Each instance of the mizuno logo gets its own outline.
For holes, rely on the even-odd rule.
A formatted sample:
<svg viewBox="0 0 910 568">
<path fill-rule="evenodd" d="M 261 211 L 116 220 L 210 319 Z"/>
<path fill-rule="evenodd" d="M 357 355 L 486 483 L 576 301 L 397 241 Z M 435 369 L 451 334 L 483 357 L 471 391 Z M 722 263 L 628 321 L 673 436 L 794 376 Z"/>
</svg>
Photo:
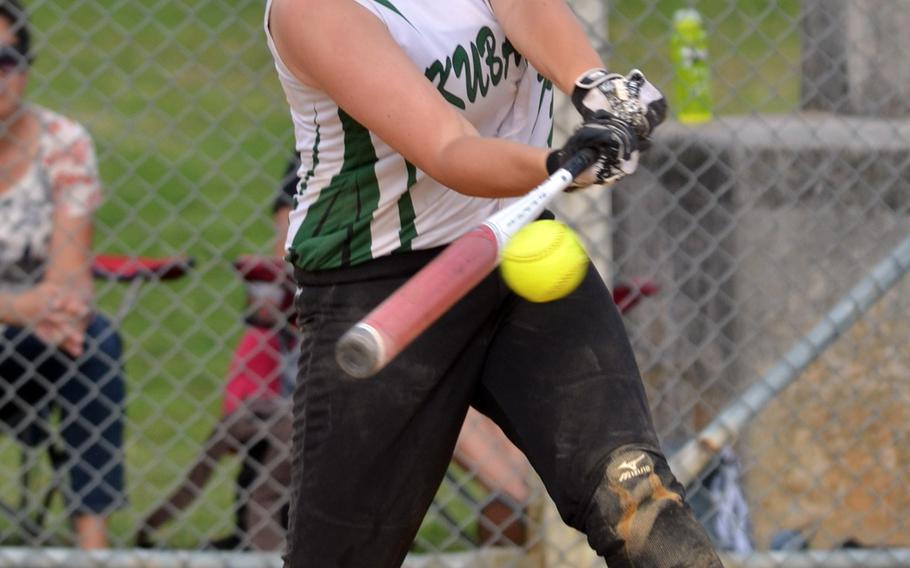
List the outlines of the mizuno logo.
<svg viewBox="0 0 910 568">
<path fill-rule="evenodd" d="M 646 456 L 643 454 L 636 459 L 622 462 L 618 465 L 618 469 L 622 471 L 619 478 L 619 482 L 624 482 L 639 476 L 651 473 L 652 471 L 652 466 L 648 464 L 639 466 L 639 464 Z"/>
</svg>

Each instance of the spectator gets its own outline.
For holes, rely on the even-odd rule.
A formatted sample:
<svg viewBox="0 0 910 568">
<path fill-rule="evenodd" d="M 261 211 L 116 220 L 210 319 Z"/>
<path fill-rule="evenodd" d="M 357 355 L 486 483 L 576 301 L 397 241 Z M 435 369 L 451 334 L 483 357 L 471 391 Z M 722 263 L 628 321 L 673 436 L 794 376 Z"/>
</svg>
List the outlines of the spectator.
<svg viewBox="0 0 910 568">
<path fill-rule="evenodd" d="M 204 548 L 243 550 L 274 551 L 283 550 L 289 497 L 290 465 L 291 407 L 282 376 L 289 366 L 284 360 L 284 355 L 293 351 L 296 334 L 285 315 L 290 304 L 293 287 L 281 261 L 273 257 L 243 257 L 234 262 L 235 269 L 243 275 L 247 290 L 246 327 L 234 350 L 225 385 L 221 416 L 179 486 L 140 522 L 135 538 L 139 547 L 154 547 L 153 533 L 184 510 L 200 495 L 223 457 L 230 454 L 239 456 L 241 467 L 236 479 L 234 512 L 235 525 L 227 536 L 205 543 Z"/>
<path fill-rule="evenodd" d="M 59 411 L 61 436 L 66 446 L 66 459 L 62 465 L 69 477 L 69 488 L 63 490 L 79 547 L 100 548 L 107 547 L 107 516 L 124 503 L 123 428 L 124 383 L 122 374 L 120 338 L 109 322 L 93 310 L 90 265 L 92 215 L 102 197 L 91 137 L 81 125 L 48 109 L 26 103 L 23 98 L 32 59 L 26 15 L 17 0 L 1 0 L 0 5 L 0 332 L 0 405 L 6 423 L 21 439 L 28 428 L 46 434 L 50 411 Z"/>
</svg>

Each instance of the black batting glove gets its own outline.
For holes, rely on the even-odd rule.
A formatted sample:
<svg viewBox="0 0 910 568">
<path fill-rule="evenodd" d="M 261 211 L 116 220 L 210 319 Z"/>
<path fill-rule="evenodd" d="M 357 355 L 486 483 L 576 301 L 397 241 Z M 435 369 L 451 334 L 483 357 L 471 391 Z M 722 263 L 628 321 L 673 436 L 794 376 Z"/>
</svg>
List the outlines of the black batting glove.
<svg viewBox="0 0 910 568">
<path fill-rule="evenodd" d="M 573 156 L 584 150 L 590 150 L 597 156 L 593 164 L 575 178 L 569 190 L 595 185 L 608 185 L 625 176 L 633 173 L 637 167 L 639 155 L 639 139 L 635 130 L 627 123 L 614 117 L 603 111 L 592 113 L 591 119 L 583 122 L 569 138 L 563 147 L 550 153 L 547 158 L 547 169 L 551 175 Z"/>
</svg>

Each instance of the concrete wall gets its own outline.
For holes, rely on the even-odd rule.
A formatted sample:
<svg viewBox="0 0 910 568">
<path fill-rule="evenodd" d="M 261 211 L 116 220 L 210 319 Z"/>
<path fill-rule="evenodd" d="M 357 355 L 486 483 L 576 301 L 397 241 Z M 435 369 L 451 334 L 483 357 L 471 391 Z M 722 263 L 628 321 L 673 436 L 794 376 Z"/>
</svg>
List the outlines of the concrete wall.
<svg viewBox="0 0 910 568">
<path fill-rule="evenodd" d="M 910 4 L 904 0 L 803 0 L 801 22 L 803 39 L 802 64 L 803 77 L 802 88 L 803 108 L 854 114 L 886 116 L 907 116 L 910 112 L 910 67 L 907 63 L 907 55 L 910 51 Z"/>
<path fill-rule="evenodd" d="M 629 321 L 656 408 L 658 426 L 670 448 L 689 437 L 790 348 L 848 290 L 910 230 L 910 121 L 817 113 L 723 119 L 693 129 L 672 123 L 661 128 L 642 170 L 614 192 L 615 260 L 620 272 L 652 274 L 664 286 L 660 296 L 630 314 Z M 910 535 L 893 531 L 899 510 L 880 510 L 888 502 L 910 507 L 910 497 L 901 490 L 910 458 L 906 427 L 910 405 L 895 403 L 894 394 L 906 401 L 910 359 L 900 348 L 910 339 L 910 329 L 905 324 L 910 282 L 905 281 L 780 398 L 758 417 L 740 445 L 759 545 L 766 545 L 771 534 L 784 528 L 815 528 L 819 546 L 854 536 L 871 543 L 908 545 Z"/>
</svg>

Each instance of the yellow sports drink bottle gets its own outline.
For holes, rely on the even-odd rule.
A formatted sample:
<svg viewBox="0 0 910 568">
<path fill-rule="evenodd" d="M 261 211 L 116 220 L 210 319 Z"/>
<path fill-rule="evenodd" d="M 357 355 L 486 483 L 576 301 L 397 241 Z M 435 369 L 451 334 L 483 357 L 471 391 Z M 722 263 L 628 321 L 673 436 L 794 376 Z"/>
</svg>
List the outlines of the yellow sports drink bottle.
<svg viewBox="0 0 910 568">
<path fill-rule="evenodd" d="M 693 8 L 677 10 L 674 15 L 671 42 L 671 58 L 674 68 L 674 100 L 670 106 L 676 109 L 677 118 L 680 122 L 693 124 L 707 121 L 712 118 L 712 104 L 710 74 L 708 63 L 707 37 L 700 14 Z"/>
</svg>

